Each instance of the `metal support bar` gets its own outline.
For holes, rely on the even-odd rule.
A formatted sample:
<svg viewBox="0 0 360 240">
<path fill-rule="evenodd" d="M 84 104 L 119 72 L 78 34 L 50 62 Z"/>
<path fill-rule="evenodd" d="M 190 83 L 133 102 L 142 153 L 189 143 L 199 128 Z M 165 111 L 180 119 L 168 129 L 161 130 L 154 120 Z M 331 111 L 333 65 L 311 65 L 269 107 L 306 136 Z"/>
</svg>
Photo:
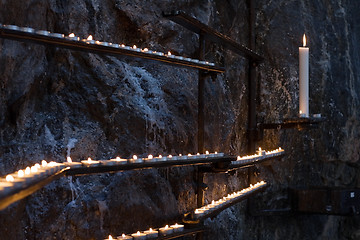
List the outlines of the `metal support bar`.
<svg viewBox="0 0 360 240">
<path fill-rule="evenodd" d="M 204 153 L 204 94 L 205 82 L 206 74 L 203 70 L 199 70 L 198 91 L 198 152 L 200 153 Z M 200 61 L 204 60 L 205 56 L 205 44 L 206 44 L 204 36 L 200 33 L 199 44 L 199 59 Z"/>
<path fill-rule="evenodd" d="M 249 69 L 248 86 L 249 90 L 248 103 L 248 153 L 250 154 L 254 152 L 256 147 L 256 130 L 257 126 L 256 113 L 256 71 L 257 63 L 250 59 L 249 64 Z M 249 45 L 251 49 L 255 49 L 255 19 L 254 0 L 249 0 L 249 7 L 248 5 L 249 11 Z"/>
<path fill-rule="evenodd" d="M 258 54 L 250 47 L 250 49 L 236 42 L 229 37 L 218 32 L 194 18 L 188 15 L 181 11 L 174 11 L 167 13 L 163 13 L 163 16 L 177 23 L 198 34 L 203 34 L 207 39 L 211 41 L 219 44 L 238 54 L 253 60 L 254 61 L 261 62 L 264 58 Z"/>
</svg>

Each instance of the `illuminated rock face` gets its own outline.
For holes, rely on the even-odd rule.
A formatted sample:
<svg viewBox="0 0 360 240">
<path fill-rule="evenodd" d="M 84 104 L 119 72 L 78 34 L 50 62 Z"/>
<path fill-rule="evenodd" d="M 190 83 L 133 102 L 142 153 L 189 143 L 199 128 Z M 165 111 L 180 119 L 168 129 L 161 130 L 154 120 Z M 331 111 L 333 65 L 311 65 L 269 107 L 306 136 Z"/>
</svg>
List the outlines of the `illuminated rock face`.
<svg viewBox="0 0 360 240">
<path fill-rule="evenodd" d="M 0 39 L 0 170 L 1 176 L 42 159 L 61 161 L 70 153 L 74 161 L 87 158 L 102 159 L 118 156 L 196 153 L 197 85 L 198 71 L 138 60 L 96 55 Z M 260 179 L 265 178 L 271 186 L 259 201 L 258 208 L 287 208 L 286 187 L 321 186 L 343 186 L 356 187 L 359 180 L 359 91 L 360 61 L 359 50 L 360 31 L 358 27 L 360 3 L 356 1 L 341 3 L 337 1 L 273 1 L 257 0 L 256 50 L 266 58 L 260 67 L 258 87 L 259 101 L 257 107 L 259 120 L 272 121 L 296 115 L 298 110 L 298 51 L 304 31 L 309 38 L 310 56 L 310 113 L 320 113 L 328 119 L 319 129 L 299 132 L 295 130 L 266 131 L 264 141 L 258 144 L 268 150 L 282 146 L 287 152 L 287 156 L 270 167 L 261 168 Z M 177 222 L 181 214 L 195 208 L 196 200 L 193 167 L 138 171 L 61 179 L 0 213 L 0 236 L 5 239 L 83 239 L 100 239 L 111 234 L 130 233 Z M 95 40 L 126 44 L 196 58 L 198 36 L 161 16 L 161 11 L 181 9 L 245 45 L 249 36 L 245 1 L 97 1 L 43 1 L 35 4 L 9 0 L 0 2 L 0 23 L 25 26 L 87 38 L 91 34 Z M 232 154 L 245 153 L 246 143 L 247 95 L 247 62 L 242 58 L 217 46 L 211 46 L 216 54 L 207 53 L 207 59 L 226 65 L 226 73 L 218 75 L 214 82 L 209 78 L 206 84 L 206 148 Z M 239 204 L 207 223 L 213 229 L 205 239 L 316 239 L 322 237 L 336 239 L 342 237 L 357 238 L 358 221 L 344 218 L 320 216 L 245 218 L 246 204 Z M 243 170 L 233 175 L 209 174 L 206 178 L 209 188 L 206 194 L 207 203 L 247 186 L 247 171 Z"/>
</svg>

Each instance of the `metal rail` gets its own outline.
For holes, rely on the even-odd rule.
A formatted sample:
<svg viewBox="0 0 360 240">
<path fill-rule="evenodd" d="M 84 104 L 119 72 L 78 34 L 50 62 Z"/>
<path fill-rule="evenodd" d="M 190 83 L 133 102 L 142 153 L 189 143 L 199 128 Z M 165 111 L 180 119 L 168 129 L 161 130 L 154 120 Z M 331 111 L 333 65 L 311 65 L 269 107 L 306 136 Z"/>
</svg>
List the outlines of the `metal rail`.
<svg viewBox="0 0 360 240">
<path fill-rule="evenodd" d="M 42 35 L 35 32 L 32 33 L 19 30 L 8 29 L 4 27 L 0 26 L 0 38 L 8 39 L 25 42 L 30 42 L 39 44 L 48 45 L 65 48 L 73 50 L 81 51 L 99 54 L 104 54 L 118 56 L 128 57 L 132 57 L 151 60 L 157 61 L 168 64 L 176 65 L 180 66 L 205 70 L 211 72 L 221 73 L 225 71 L 223 67 L 213 66 L 208 64 L 204 64 L 199 62 L 194 62 L 190 60 L 175 58 L 175 56 L 170 57 L 167 55 L 157 55 L 153 53 L 141 51 L 142 50 L 137 51 L 120 47 L 115 47 L 111 45 L 107 46 L 99 44 L 90 44 L 85 41 L 76 40 L 76 41 L 67 38 L 61 37 L 56 37 L 51 35 Z"/>
<path fill-rule="evenodd" d="M 229 37 L 216 31 L 198 20 L 188 15 L 181 11 L 173 11 L 171 12 L 163 12 L 163 16 L 173 21 L 198 34 L 202 34 L 208 40 L 215 42 L 224 46 L 230 50 L 240 55 L 248 58 L 254 60 L 252 61 L 261 62 L 264 58 L 252 50 L 236 42 Z"/>
</svg>

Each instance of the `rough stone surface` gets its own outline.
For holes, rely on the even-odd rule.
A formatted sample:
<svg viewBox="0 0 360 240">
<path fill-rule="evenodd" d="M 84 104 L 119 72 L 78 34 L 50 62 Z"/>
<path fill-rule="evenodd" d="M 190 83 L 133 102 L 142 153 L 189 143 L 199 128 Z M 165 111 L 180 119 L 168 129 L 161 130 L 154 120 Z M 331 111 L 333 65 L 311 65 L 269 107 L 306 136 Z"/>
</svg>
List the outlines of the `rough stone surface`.
<svg viewBox="0 0 360 240">
<path fill-rule="evenodd" d="M 128 157 L 132 155 L 196 153 L 197 105 L 197 71 L 136 59 L 127 59 L 86 53 L 8 40 L 0 40 L 0 174 L 4 175 L 44 159 L 62 162 L 69 153 L 75 161 L 86 158 L 107 159 L 117 156 Z M 268 130 L 259 146 L 269 149 L 281 146 L 287 151 L 287 156 L 267 166 L 259 166 L 257 178 L 266 180 L 272 185 L 264 194 L 255 199 L 257 208 L 287 208 L 287 188 L 317 186 L 359 187 L 360 132 L 359 127 L 360 51 L 358 43 L 360 39 L 360 2 L 347 0 L 285 1 L 257 0 L 256 5 L 256 50 L 265 57 L 258 74 L 258 120 L 269 122 L 296 115 L 298 107 L 298 49 L 304 32 L 308 35 L 310 50 L 310 112 L 324 115 L 328 120 L 315 130 Z M 63 178 L 54 182 L 32 195 L 0 212 L 0 239 L 102 239 L 109 234 L 129 233 L 180 221 L 182 214 L 191 210 L 196 206 L 194 167 L 182 167 Z M 216 0 L 148 1 L 128 0 L 22 1 L 2 0 L 0 4 L 0 23 L 30 27 L 68 34 L 72 32 L 84 38 L 91 34 L 98 40 L 128 44 L 196 58 L 198 36 L 161 16 L 162 11 L 180 9 L 245 45 L 248 40 L 247 4 L 245 0 Z M 206 123 L 206 147 L 211 150 L 234 154 L 244 154 L 246 148 L 247 94 L 248 63 L 245 59 L 217 45 L 209 44 L 206 58 L 226 66 L 226 72 L 206 81 L 205 99 Z M 247 213 L 246 203 L 241 203 L 206 221 L 211 230 L 205 237 L 209 239 L 360 239 L 360 219 L 356 217 L 306 215 L 296 216 L 252 216 Z M 241 170 L 231 174 L 208 174 L 205 179 L 209 186 L 205 196 L 207 202 L 248 185 L 248 170 Z"/>
</svg>

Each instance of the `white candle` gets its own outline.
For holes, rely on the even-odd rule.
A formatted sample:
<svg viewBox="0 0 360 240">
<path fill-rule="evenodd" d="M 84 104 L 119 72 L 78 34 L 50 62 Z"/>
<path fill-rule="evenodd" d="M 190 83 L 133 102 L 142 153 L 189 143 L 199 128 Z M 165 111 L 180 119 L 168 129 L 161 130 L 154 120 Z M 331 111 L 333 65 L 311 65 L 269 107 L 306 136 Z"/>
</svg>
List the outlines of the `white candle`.
<svg viewBox="0 0 360 240">
<path fill-rule="evenodd" d="M 13 183 L 5 181 L 0 181 L 0 196 L 3 193 L 5 193 L 11 190 L 12 188 L 13 190 L 14 185 Z"/>
<path fill-rule="evenodd" d="M 146 238 L 146 234 L 142 233 L 140 233 L 139 231 L 136 233 L 131 234 L 131 236 L 132 236 L 134 240 L 145 240 Z"/>
<path fill-rule="evenodd" d="M 90 44 L 94 44 L 95 42 L 95 40 L 93 40 L 93 36 L 91 35 L 90 34 L 86 40 L 87 43 Z"/>
<path fill-rule="evenodd" d="M 87 160 L 82 160 L 81 163 L 85 166 L 97 166 L 101 163 L 99 161 L 93 160 L 89 157 Z"/>
<path fill-rule="evenodd" d="M 114 239 L 110 234 L 109 237 L 104 240 L 113 240 Z"/>
<path fill-rule="evenodd" d="M 178 224 L 177 223 L 174 225 L 169 226 L 174 229 L 174 232 L 180 232 L 184 230 L 184 225 Z"/>
<path fill-rule="evenodd" d="M 113 162 L 117 165 L 127 164 L 128 160 L 126 159 L 122 159 L 119 157 L 117 157 L 114 159 L 108 160 L 112 162 Z"/>
<path fill-rule="evenodd" d="M 131 239 L 132 240 L 133 238 L 133 237 L 123 234 L 122 235 L 117 237 L 118 240 L 120 239 L 125 240 L 130 240 Z"/>
<path fill-rule="evenodd" d="M 301 117 L 309 117 L 309 49 L 306 45 L 306 37 L 304 33 L 303 38 L 303 47 L 299 47 L 299 113 Z"/>
<path fill-rule="evenodd" d="M 153 238 L 157 238 L 158 236 L 158 231 L 152 229 L 152 228 L 148 229 L 150 230 L 144 231 L 144 234 L 146 234 L 146 238 L 148 239 Z"/>
<path fill-rule="evenodd" d="M 159 228 L 159 232 L 162 236 L 167 235 L 173 233 L 173 230 L 175 230 L 167 225 L 165 227 L 161 228 Z"/>
<path fill-rule="evenodd" d="M 73 162 L 71 158 L 72 157 L 67 157 L 67 162 L 64 162 L 64 165 L 68 167 L 74 168 L 78 168 L 82 166 L 82 163 L 78 162 Z"/>
</svg>

